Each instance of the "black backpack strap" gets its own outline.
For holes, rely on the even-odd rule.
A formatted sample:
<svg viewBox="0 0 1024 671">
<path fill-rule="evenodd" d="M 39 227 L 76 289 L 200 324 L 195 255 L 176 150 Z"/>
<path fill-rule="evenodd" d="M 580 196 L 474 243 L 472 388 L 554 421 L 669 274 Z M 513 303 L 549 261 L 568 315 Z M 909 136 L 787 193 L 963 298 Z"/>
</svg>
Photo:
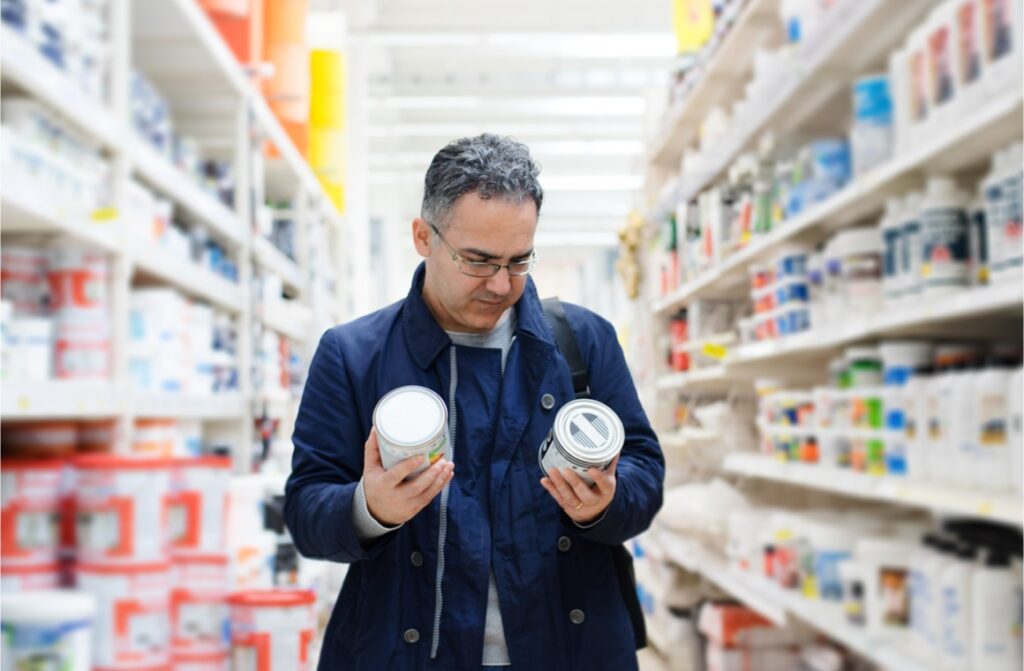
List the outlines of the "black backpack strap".
<svg viewBox="0 0 1024 671">
<path fill-rule="evenodd" d="M 582 356 L 574 333 L 569 323 L 563 307 L 558 297 L 553 297 L 542 300 L 544 314 L 553 328 L 558 346 L 570 369 L 576 399 L 591 397 L 587 365 Z"/>
<path fill-rule="evenodd" d="M 577 340 L 560 301 L 557 297 L 542 300 L 543 311 L 554 331 L 558 346 L 570 369 L 575 395 L 577 399 L 590 397 L 588 369 L 580 351 Z M 632 627 L 636 649 L 640 649 L 646 646 L 646 624 L 637 592 L 632 556 L 625 546 L 619 545 L 610 547 L 622 598 L 625 603 Z"/>
</svg>

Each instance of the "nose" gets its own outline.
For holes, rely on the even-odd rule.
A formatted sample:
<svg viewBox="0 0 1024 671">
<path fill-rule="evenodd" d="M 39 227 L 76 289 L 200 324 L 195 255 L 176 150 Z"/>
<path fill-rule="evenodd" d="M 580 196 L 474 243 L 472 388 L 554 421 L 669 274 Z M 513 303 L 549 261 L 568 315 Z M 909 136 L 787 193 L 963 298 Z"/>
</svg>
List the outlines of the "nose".
<svg viewBox="0 0 1024 671">
<path fill-rule="evenodd" d="M 511 291 L 511 277 L 507 268 L 501 268 L 497 274 L 488 279 L 485 286 L 490 293 L 499 296 L 505 296 Z"/>
</svg>

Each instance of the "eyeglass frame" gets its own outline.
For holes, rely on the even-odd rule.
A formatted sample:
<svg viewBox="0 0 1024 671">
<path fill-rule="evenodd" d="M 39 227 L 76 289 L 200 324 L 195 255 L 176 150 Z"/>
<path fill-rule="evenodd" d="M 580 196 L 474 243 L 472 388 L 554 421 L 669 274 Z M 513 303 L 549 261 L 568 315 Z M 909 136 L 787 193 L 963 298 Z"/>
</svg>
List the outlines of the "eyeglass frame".
<svg viewBox="0 0 1024 671">
<path fill-rule="evenodd" d="M 507 264 L 500 264 L 483 261 L 477 261 L 467 260 L 448 243 L 441 232 L 433 223 L 425 222 L 449 250 L 452 261 L 456 263 L 458 271 L 467 276 L 479 279 L 486 279 L 497 276 L 501 269 L 506 269 L 510 278 L 515 277 L 526 277 L 531 273 L 537 262 L 537 255 L 536 250 L 531 251 L 529 259 L 525 261 L 513 261 Z M 474 275 L 464 271 L 463 264 L 478 268 L 490 268 L 494 271 L 489 275 Z M 518 265 L 527 263 L 527 270 L 523 273 L 514 273 L 511 268 L 512 265 Z"/>
</svg>

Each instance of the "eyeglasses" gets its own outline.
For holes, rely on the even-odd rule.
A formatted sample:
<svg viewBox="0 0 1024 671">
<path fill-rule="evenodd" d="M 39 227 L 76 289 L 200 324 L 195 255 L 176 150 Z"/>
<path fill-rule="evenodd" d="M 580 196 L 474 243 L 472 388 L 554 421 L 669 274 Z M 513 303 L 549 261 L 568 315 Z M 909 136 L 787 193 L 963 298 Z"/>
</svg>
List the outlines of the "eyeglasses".
<svg viewBox="0 0 1024 671">
<path fill-rule="evenodd" d="M 504 264 L 466 260 L 447 242 L 439 230 L 433 224 L 427 223 L 449 250 L 451 258 L 456 264 L 460 272 L 468 276 L 480 278 L 487 278 L 495 276 L 502 268 L 506 268 L 510 277 L 520 277 L 528 275 L 536 264 L 537 258 L 536 251 L 532 252 L 528 259 Z"/>
</svg>

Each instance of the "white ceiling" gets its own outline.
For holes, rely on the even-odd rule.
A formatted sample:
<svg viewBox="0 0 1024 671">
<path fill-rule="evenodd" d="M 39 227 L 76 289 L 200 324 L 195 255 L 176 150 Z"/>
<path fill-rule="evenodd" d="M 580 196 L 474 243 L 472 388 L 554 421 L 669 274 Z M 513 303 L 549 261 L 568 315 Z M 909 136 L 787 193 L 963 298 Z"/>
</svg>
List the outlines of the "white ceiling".
<svg viewBox="0 0 1024 671">
<path fill-rule="evenodd" d="M 344 11 L 348 44 L 364 46 L 368 70 L 367 163 L 371 210 L 385 199 L 389 210 L 414 217 L 418 210 L 418 187 L 432 155 L 452 138 L 484 132 L 508 134 L 526 143 L 542 166 L 541 182 L 548 194 L 540 228 L 561 244 L 571 243 L 575 234 L 582 243 L 593 245 L 594 236 L 581 233 L 614 231 L 639 199 L 649 102 L 652 93 L 664 93 L 674 51 L 669 0 L 519 0 L 513 3 L 484 0 L 313 0 L 314 11 Z M 403 203 L 395 207 L 397 184 Z M 613 242 L 613 235 L 598 238 Z"/>
</svg>

